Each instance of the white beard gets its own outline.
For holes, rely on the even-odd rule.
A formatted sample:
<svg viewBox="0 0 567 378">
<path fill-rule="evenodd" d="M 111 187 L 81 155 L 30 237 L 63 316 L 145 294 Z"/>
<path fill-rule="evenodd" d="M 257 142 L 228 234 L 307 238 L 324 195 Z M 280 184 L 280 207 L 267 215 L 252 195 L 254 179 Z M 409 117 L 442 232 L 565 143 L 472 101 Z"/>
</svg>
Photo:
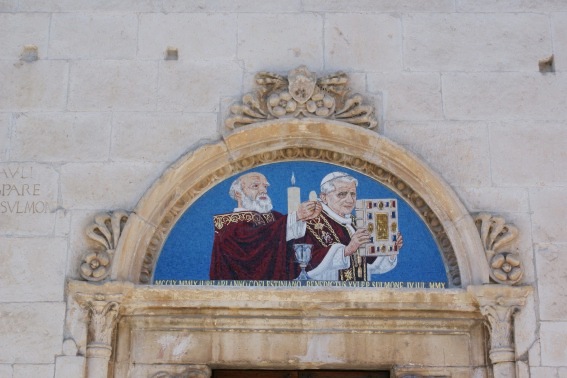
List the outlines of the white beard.
<svg viewBox="0 0 567 378">
<path fill-rule="evenodd" d="M 248 210 L 255 211 L 261 213 L 266 213 L 271 211 L 273 207 L 272 203 L 270 198 L 266 195 L 267 199 L 253 199 L 243 194 L 242 199 L 242 207 Z"/>
</svg>

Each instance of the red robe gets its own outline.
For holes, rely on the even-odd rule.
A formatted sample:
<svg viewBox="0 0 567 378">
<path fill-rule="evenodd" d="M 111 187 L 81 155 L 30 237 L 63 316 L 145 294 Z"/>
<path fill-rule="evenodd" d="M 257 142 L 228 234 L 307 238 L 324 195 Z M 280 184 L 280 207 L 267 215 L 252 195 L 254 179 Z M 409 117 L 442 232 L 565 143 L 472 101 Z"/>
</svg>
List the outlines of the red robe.
<svg viewBox="0 0 567 378">
<path fill-rule="evenodd" d="M 215 231 L 210 270 L 210 280 L 291 280 L 299 276 L 299 267 L 294 261 L 292 248 L 288 248 L 286 240 L 287 217 L 277 212 L 261 213 L 253 211 L 244 211 L 217 215 L 214 218 Z"/>
</svg>

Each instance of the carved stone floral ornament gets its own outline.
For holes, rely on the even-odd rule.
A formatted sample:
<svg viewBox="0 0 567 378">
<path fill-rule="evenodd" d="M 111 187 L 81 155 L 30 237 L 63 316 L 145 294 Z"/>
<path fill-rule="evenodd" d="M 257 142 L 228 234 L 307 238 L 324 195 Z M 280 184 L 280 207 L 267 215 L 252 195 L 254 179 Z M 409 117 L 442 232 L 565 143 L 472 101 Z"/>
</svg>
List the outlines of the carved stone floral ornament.
<svg viewBox="0 0 567 378">
<path fill-rule="evenodd" d="M 511 285 L 519 283 L 523 275 L 523 268 L 519 256 L 515 253 L 508 251 L 510 246 L 515 242 L 518 236 L 518 229 L 512 225 L 506 224 L 503 218 L 490 215 L 490 214 L 483 213 L 476 216 L 475 220 L 486 254 L 490 269 L 490 275 L 493 280 L 498 283 Z"/>
<path fill-rule="evenodd" d="M 86 232 L 87 236 L 102 246 L 105 249 L 96 251 L 89 251 L 84 256 L 79 269 L 81 277 L 88 281 L 101 281 L 109 276 L 113 256 L 123 229 L 129 215 L 123 211 L 116 211 L 111 213 L 105 213 L 95 216 L 94 222 L 87 227 Z"/>
<path fill-rule="evenodd" d="M 349 97 L 348 77 L 345 73 L 339 72 L 319 78 L 303 65 L 289 72 L 287 77 L 269 72 L 259 72 L 255 78 L 258 87 L 256 92 L 244 95 L 240 104 L 233 105 L 230 109 L 231 114 L 225 122 L 226 128 L 231 129 L 272 119 L 313 117 L 337 120 L 373 129 L 378 123 L 374 114 L 374 107 L 367 105 L 363 105 L 363 96 L 356 94 Z"/>
</svg>

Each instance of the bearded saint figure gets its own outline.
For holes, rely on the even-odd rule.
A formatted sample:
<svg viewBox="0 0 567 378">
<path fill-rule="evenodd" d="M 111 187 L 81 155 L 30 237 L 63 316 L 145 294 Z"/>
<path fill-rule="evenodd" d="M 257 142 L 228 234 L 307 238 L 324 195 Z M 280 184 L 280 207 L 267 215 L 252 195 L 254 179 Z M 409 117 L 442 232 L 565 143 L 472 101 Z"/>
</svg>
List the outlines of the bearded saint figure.
<svg viewBox="0 0 567 378">
<path fill-rule="evenodd" d="M 307 221 L 318 216 L 322 209 L 321 204 L 317 201 L 309 201 L 301 203 L 297 211 L 286 215 L 272 210 L 272 204 L 267 192 L 269 184 L 265 176 L 255 171 L 241 176 L 234 181 L 229 191 L 229 195 L 237 202 L 237 206 L 232 213 L 222 214 L 214 216 L 214 224 L 215 230 L 210 271 L 210 280 L 293 280 L 299 275 L 299 268 L 294 261 L 293 248 L 288 248 L 288 243 L 305 235 Z"/>
</svg>

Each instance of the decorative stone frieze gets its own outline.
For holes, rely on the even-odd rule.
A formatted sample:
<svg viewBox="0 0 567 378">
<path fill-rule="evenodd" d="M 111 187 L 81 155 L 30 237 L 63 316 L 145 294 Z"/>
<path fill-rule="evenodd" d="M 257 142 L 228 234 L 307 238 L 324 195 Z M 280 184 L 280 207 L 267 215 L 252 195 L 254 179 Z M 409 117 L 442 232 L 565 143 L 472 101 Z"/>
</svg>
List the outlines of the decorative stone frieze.
<svg viewBox="0 0 567 378">
<path fill-rule="evenodd" d="M 81 277 L 88 281 L 102 281 L 110 275 L 112 259 L 125 224 L 128 219 L 128 214 L 124 211 L 115 211 L 111 213 L 105 213 L 95 216 L 95 221 L 87 227 L 86 232 L 88 237 L 103 246 L 104 250 L 87 252 L 83 258 L 80 267 L 80 273 Z"/>
<path fill-rule="evenodd" d="M 519 258 L 518 254 L 509 251 L 509 249 L 516 240 L 518 236 L 518 229 L 512 225 L 506 224 L 504 218 L 490 215 L 491 214 L 482 213 L 475 216 L 475 221 L 483 244 L 490 269 L 490 277 L 497 283 L 512 285 L 519 283 L 523 275 L 523 267 Z"/>
<path fill-rule="evenodd" d="M 210 378 L 212 373 L 210 368 L 205 365 L 194 365 L 189 367 L 180 373 L 170 373 L 165 371 L 161 371 L 151 376 L 151 378 Z"/>
<path fill-rule="evenodd" d="M 239 127 L 272 119 L 289 118 L 303 118 L 308 117 L 332 119 L 341 121 L 371 129 L 376 127 L 378 123 L 374 114 L 374 108 L 369 105 L 364 105 L 362 95 L 356 94 L 349 96 L 348 77 L 345 73 L 339 72 L 319 78 L 303 65 L 289 72 L 287 77 L 269 72 L 260 72 L 255 77 L 258 88 L 256 92 L 247 94 L 242 97 L 242 103 L 234 105 L 229 109 L 231 114 L 225 123 L 226 127 L 231 130 Z"/>
</svg>

